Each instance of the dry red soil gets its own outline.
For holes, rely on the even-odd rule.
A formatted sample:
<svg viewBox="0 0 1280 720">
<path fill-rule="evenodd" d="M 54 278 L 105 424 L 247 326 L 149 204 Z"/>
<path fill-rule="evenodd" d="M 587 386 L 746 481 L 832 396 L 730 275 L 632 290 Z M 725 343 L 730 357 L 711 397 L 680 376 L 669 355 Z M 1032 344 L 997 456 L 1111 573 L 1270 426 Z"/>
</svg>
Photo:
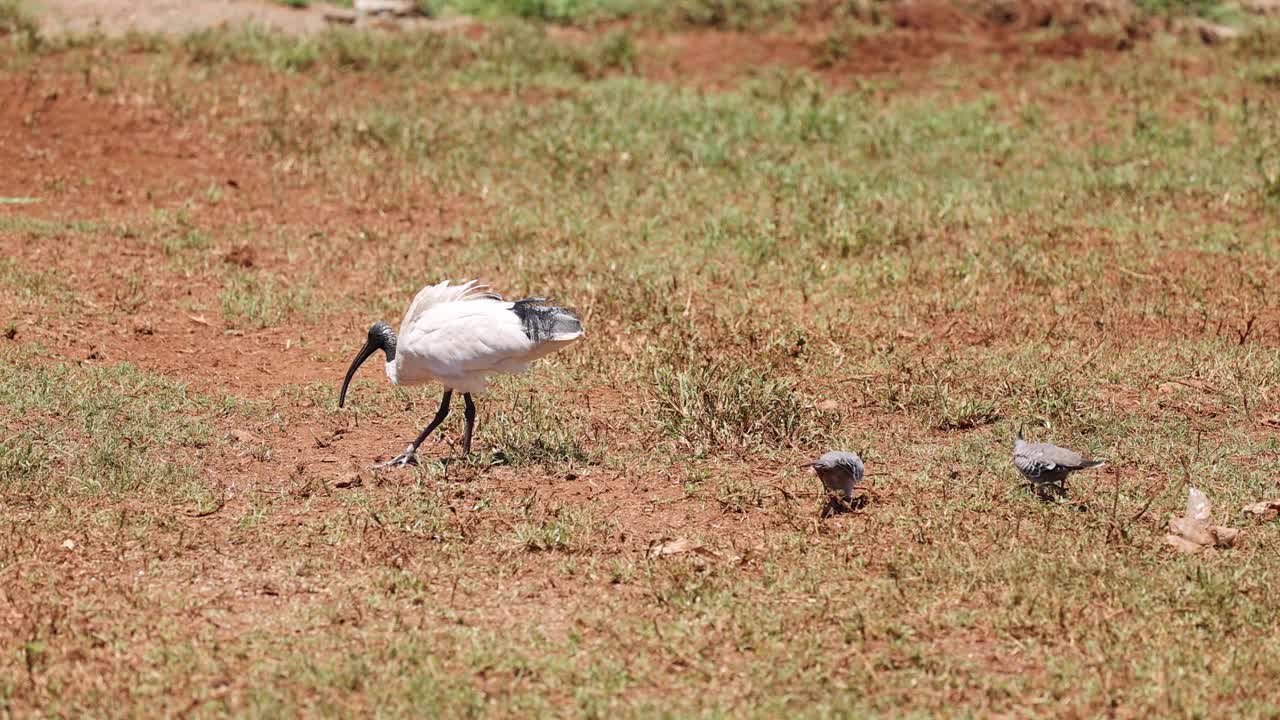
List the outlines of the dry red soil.
<svg viewBox="0 0 1280 720">
<path fill-rule="evenodd" d="M 86 244 L 73 237 L 0 236 L 0 249 L 27 268 L 52 268 L 87 295 L 91 304 L 75 317 L 43 317 L 29 310 L 1 309 L 18 324 L 17 341 L 39 336 L 58 349 L 58 360 L 80 363 L 130 362 L 208 391 L 231 388 L 240 396 L 269 401 L 280 386 L 339 382 L 347 359 L 321 360 L 298 346 L 304 334 L 310 347 L 349 348 L 367 319 L 352 314 L 303 325 L 228 333 L 218 317 L 197 315 L 181 309 L 194 300 L 216 308 L 219 287 L 207 277 L 185 275 L 168 267 L 161 249 L 143 242 L 124 228 L 144 221 L 151 208 L 183 209 L 187 200 L 216 187 L 222 200 L 190 207 L 191 223 L 221 239 L 216 251 L 228 264 L 287 272 L 289 259 L 231 238 L 245 225 L 314 232 L 415 230 L 429 235 L 466 222 L 470 204 L 459 199 L 433 198 L 434 206 L 411 212 L 343 202 L 321 183 L 273 183 L 272 164 L 278 160 L 260 146 L 254 129 L 229 123 L 215 127 L 168 115 L 146 97 L 95 90 L 93 63 L 82 73 L 45 73 L 37 69 L 0 78 L 0 195 L 39 197 L 39 204 L 4 206 L 0 212 L 93 222 L 123 228 L 111 238 Z M 720 84 L 769 66 L 807 67 L 836 82 L 891 73 L 904 78 L 937 62 L 964 62 L 1006 53 L 1020 62 L 1042 62 L 1087 51 L 1122 52 L 1132 44 L 1122 38 L 1102 38 L 1078 29 L 1049 40 L 1029 41 L 1020 31 L 1045 23 L 1044 13 L 1012 18 L 973 19 L 937 4 L 913 3 L 894 13 L 895 30 L 857 40 L 844 58 L 824 66 L 818 55 L 827 31 L 822 18 L 785 35 L 706 31 L 641 35 L 646 57 L 666 58 L 644 69 L 654 77 Z M 408 417 L 317 422 L 318 413 L 304 409 L 286 435 L 273 438 L 274 462 L 270 468 L 242 454 L 214 471 L 251 486 L 291 467 L 298 477 L 318 478 L 330 486 L 359 475 L 373 446 L 388 454 L 413 425 Z M 635 493 L 629 479 L 596 477 L 536 487 L 540 491 L 567 498 L 614 493 L 639 543 L 682 524 L 685 513 L 706 513 L 685 503 L 654 517 L 650 493 Z M 124 277 L 145 277 L 147 307 L 134 316 L 111 311 L 120 305 Z M 657 478 L 648 490 L 679 497 L 679 483 Z M 244 70 L 247 82 L 272 83 L 288 81 Z M 340 287 L 349 281 L 338 271 L 322 279 Z M 597 402 L 619 389 L 595 388 Z M 513 472 L 503 482 L 527 483 Z"/>
<path fill-rule="evenodd" d="M 230 449 L 211 456 L 202 471 L 223 492 L 225 504 L 206 517 L 187 517 L 176 556 L 203 556 L 205 601 L 226 610 L 214 635 L 227 638 L 292 603 L 320 602 L 330 596 L 306 581 L 281 579 L 268 548 L 231 544 L 237 522 L 249 505 L 268 495 L 302 500 L 273 511 L 263 532 L 300 533 L 311 520 L 341 507 L 340 494 L 355 482 L 402 491 L 399 476 L 369 473 L 370 450 L 386 458 L 413 435 L 415 419 L 429 415 L 433 390 L 414 411 L 370 417 L 328 415 L 309 401 L 279 400 L 280 387 L 324 383 L 336 389 L 349 361 L 339 350 L 354 350 L 369 319 L 356 312 L 267 329 L 229 332 L 216 311 L 220 289 L 217 279 L 173 268 L 160 247 L 128 229 L 148 223 L 155 208 L 190 214 L 190 224 L 215 237 L 214 255 L 233 266 L 288 273 L 292 262 L 283 252 L 255 246 L 237 232 L 247 226 L 288 233 L 393 233 L 410 228 L 439 244 L 482 209 L 475 199 L 432 197 L 422 209 L 390 208 L 344 200 L 322 183 L 301 179 L 281 184 L 272 168 L 280 159 L 262 146 L 257 128 L 178 117 L 146 97 L 98 89 L 94 73 L 106 72 L 90 61 L 83 73 L 39 69 L 0 76 L 0 196 L 38 198 L 34 205 L 0 205 L 0 213 L 120 227 L 88 241 L 75 235 L 0 234 L 0 252 L 25 269 L 52 269 L 85 300 L 81 313 L 47 316 L 34 307 L 0 304 L 0 323 L 15 322 L 17 335 L 0 343 L 40 340 L 53 350 L 49 362 L 110 365 L 121 362 L 189 383 L 196 392 L 229 393 L 269 405 L 288 425 L 221 426 Z M 1043 12 L 1008 18 L 971 18 L 920 2 L 894 15 L 896 29 L 855 40 L 842 56 L 825 60 L 822 49 L 833 26 L 820 17 L 787 34 L 704 31 L 640 35 L 643 72 L 652 77 L 722 87 L 769 66 L 809 69 L 836 86 L 863 77 L 896 77 L 907 83 L 938 63 L 988 62 L 992 55 L 1008 57 L 1014 69 L 1091 52 L 1121 53 L 1142 40 L 1140 30 L 1106 38 L 1078 28 L 1048 39 L 1033 39 L 1023 31 L 1044 24 Z M 751 549 L 769 524 L 804 522 L 815 535 L 833 531 L 808 513 L 801 520 L 773 513 L 725 514 L 712 502 L 685 502 L 680 478 L 656 473 L 631 474 L 594 468 L 563 478 L 499 468 L 451 467 L 449 481 L 470 481 L 483 474 L 511 494 L 570 504 L 587 501 L 625 529 L 599 550 L 638 553 L 660 538 L 683 534 L 692 526 L 713 530 L 749 564 Z M 557 608 L 600 590 L 555 586 L 554 573 L 534 571 L 514 580 L 503 597 L 463 589 L 470 613 L 536 612 L 542 624 L 555 627 Z M 144 566 L 164 578 L 165 562 L 81 539 L 82 553 L 58 556 L 68 585 L 126 585 Z M 432 571 L 395 536 L 371 527 L 360 530 L 361 544 L 339 565 L 355 573 L 369 556 L 394 557 L 428 577 Z M 619 404 L 626 387 L 580 388 L 563 403 Z M 996 669 L 1009 660 L 983 638 L 943 650 L 972 654 Z M 625 416 L 593 427 L 614 446 L 635 443 Z M 874 559 L 875 517 L 857 515 L 833 522 L 867 526 L 868 546 L 858 550 Z M 63 538 L 32 538 L 31 557 L 54 557 Z M 146 303 L 130 310 L 128 278 L 144 278 Z M 320 282 L 342 288 L 352 281 L 337 267 L 320 269 Z M 258 71 L 241 69 L 247 84 L 289 82 Z M 760 477 L 778 473 L 778 467 L 742 468 Z M 216 188 L 220 201 L 187 204 Z M 216 309 L 208 313 L 190 312 L 192 303 Z M 433 438 L 429 452 L 449 450 Z M 256 450 L 269 447 L 268 462 Z"/>
</svg>

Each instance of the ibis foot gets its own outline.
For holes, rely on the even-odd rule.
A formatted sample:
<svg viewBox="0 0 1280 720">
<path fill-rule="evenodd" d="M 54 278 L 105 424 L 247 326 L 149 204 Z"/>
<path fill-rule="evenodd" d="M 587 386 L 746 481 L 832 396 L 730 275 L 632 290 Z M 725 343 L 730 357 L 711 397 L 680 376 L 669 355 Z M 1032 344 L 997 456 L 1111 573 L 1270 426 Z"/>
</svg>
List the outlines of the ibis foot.
<svg viewBox="0 0 1280 720">
<path fill-rule="evenodd" d="M 417 466 L 418 462 L 415 456 L 414 448 L 410 447 L 398 456 L 390 460 L 375 464 L 373 469 L 381 469 L 391 467 L 398 467 Z"/>
</svg>

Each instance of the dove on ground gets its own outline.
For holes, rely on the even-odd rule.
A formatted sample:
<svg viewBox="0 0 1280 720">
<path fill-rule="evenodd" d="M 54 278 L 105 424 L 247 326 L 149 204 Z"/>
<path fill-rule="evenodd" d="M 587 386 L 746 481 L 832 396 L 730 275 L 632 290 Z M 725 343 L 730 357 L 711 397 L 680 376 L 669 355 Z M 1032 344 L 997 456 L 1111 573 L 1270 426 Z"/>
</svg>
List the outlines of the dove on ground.
<svg viewBox="0 0 1280 720">
<path fill-rule="evenodd" d="M 823 483 L 828 500 L 822 514 L 824 518 L 834 513 L 847 512 L 854 508 L 853 490 L 861 483 L 864 476 L 864 463 L 855 453 L 841 451 L 832 451 L 805 465 L 813 468 Z"/>
<path fill-rule="evenodd" d="M 1046 443 L 1033 443 L 1023 440 L 1020 429 L 1014 442 L 1013 457 L 1013 464 L 1030 484 L 1033 490 L 1044 500 L 1065 495 L 1066 490 L 1065 483 L 1070 473 L 1103 465 L 1103 460 L 1087 460 L 1075 451 Z"/>
</svg>

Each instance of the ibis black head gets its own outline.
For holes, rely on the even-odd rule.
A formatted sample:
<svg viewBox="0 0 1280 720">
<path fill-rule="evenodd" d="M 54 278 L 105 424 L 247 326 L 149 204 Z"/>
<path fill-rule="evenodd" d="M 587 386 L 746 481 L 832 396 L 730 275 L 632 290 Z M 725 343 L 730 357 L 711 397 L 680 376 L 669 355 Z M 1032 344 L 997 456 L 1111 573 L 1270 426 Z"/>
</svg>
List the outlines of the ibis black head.
<svg viewBox="0 0 1280 720">
<path fill-rule="evenodd" d="M 378 321 L 369 328 L 366 343 L 354 360 L 346 374 L 340 394 L 339 407 L 343 407 L 345 403 L 345 398 L 349 384 L 357 369 L 372 355 L 378 350 L 382 350 L 389 363 L 395 359 L 397 338 L 395 331 L 384 321 Z"/>
</svg>

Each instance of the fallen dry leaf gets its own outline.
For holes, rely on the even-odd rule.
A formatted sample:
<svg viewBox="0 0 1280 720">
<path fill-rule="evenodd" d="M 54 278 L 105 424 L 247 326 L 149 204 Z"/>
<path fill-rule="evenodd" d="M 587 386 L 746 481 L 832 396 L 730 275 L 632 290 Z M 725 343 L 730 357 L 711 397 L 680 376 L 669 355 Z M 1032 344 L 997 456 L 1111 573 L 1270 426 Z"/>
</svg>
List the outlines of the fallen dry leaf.
<svg viewBox="0 0 1280 720">
<path fill-rule="evenodd" d="M 687 538 L 678 538 L 673 540 L 663 541 L 656 541 L 649 546 L 648 558 L 653 559 L 689 552 L 693 552 L 706 557 L 719 557 L 718 553 L 702 546 L 698 543 Z"/>
<path fill-rule="evenodd" d="M 1212 504 L 1200 490 L 1193 487 L 1188 490 L 1188 498 L 1184 517 L 1170 519 L 1169 532 L 1166 536 L 1166 543 L 1183 553 L 1195 553 L 1207 548 L 1228 548 L 1234 545 L 1241 531 L 1236 529 L 1211 524 Z"/>
<path fill-rule="evenodd" d="M 363 483 L 363 479 L 359 474 L 355 474 L 347 480 L 334 483 L 335 488 L 343 489 L 356 487 L 360 487 Z"/>
<path fill-rule="evenodd" d="M 1218 526 L 1213 526 L 1213 530 L 1217 547 L 1232 547 L 1241 533 L 1241 529 Z"/>
<path fill-rule="evenodd" d="M 1275 499 L 1247 505 L 1243 509 L 1243 511 L 1254 515 L 1264 522 L 1273 520 L 1280 516 L 1280 499 Z"/>
<path fill-rule="evenodd" d="M 686 538 L 680 538 L 664 542 L 658 540 L 650 545 L 648 554 L 650 558 L 653 558 L 677 554 L 692 550 L 695 546 L 694 542 Z"/>
<path fill-rule="evenodd" d="M 198 324 L 207 326 L 210 324 L 207 318 L 202 315 L 189 315 L 189 320 Z"/>
</svg>

